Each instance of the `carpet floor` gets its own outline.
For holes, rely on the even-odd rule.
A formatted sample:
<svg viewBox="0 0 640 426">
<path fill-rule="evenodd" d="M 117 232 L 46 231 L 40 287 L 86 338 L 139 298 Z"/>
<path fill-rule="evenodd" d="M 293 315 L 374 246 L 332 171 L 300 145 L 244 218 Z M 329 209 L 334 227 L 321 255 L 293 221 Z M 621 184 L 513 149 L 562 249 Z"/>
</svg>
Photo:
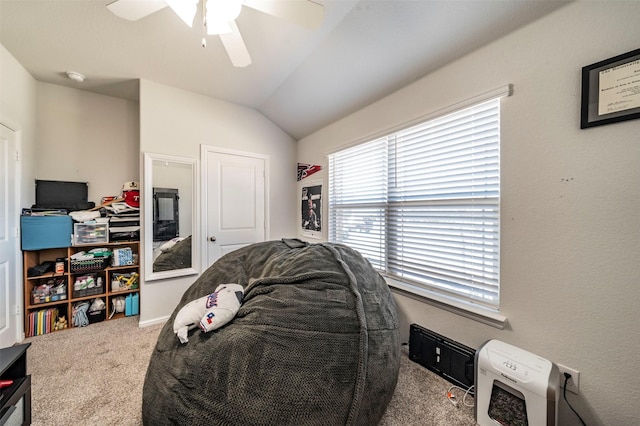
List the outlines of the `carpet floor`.
<svg viewBox="0 0 640 426">
<path fill-rule="evenodd" d="M 143 384 L 148 363 L 162 325 L 139 328 L 137 317 L 129 317 L 25 339 L 32 344 L 27 353 L 28 370 L 32 377 L 32 425 L 52 426 L 74 424 L 133 426 L 141 425 L 141 405 Z M 463 391 L 454 390 L 459 403 L 455 407 L 446 397 L 450 383 L 408 359 L 407 354 L 403 352 L 397 386 L 393 397 L 379 426 L 470 426 L 475 424 L 473 408 L 463 403 Z M 473 398 L 467 398 L 466 404 L 473 404 Z"/>
</svg>

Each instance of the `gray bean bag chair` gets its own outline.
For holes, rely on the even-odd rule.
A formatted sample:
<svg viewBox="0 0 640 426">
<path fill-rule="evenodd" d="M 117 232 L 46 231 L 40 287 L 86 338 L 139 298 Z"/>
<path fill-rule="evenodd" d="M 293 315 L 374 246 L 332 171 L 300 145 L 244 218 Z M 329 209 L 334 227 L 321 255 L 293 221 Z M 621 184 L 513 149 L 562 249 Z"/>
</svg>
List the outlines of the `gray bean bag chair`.
<svg viewBox="0 0 640 426">
<path fill-rule="evenodd" d="M 170 248 L 162 252 L 153 263 L 153 272 L 160 272 L 179 269 L 191 268 L 192 250 L 192 237 L 188 235 L 188 237 L 180 241 Z"/>
<path fill-rule="evenodd" d="M 143 388 L 142 418 L 145 425 L 183 424 L 190 425 L 374 425 L 379 422 L 393 394 L 397 381 L 400 357 L 400 335 L 395 304 L 386 282 L 359 253 L 343 245 L 326 243 L 309 245 L 298 240 L 283 240 L 253 244 L 223 256 L 202 274 L 186 292 L 161 332 L 150 360 Z M 189 342 L 181 344 L 173 331 L 173 320 L 183 305 L 212 292 L 222 283 L 239 283 L 246 289 L 243 302 L 234 320 L 217 330 L 205 334 L 196 328 L 189 333 Z"/>
</svg>

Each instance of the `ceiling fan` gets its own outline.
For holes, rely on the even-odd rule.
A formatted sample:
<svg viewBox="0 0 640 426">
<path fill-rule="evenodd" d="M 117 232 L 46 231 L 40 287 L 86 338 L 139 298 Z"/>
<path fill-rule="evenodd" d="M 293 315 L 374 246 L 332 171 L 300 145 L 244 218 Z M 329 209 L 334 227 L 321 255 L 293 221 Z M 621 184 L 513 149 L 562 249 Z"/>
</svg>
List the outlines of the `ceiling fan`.
<svg viewBox="0 0 640 426">
<path fill-rule="evenodd" d="M 202 0 L 204 24 L 208 35 L 218 34 L 232 63 L 236 67 L 245 67 L 251 64 L 251 59 L 243 39 L 237 26 L 235 20 L 239 15 L 243 6 L 249 7 L 270 15 L 288 20 L 310 29 L 317 29 L 323 21 L 324 7 L 320 4 L 310 0 Z M 106 7 L 117 16 L 132 21 L 136 21 L 168 6 L 190 27 L 192 27 L 200 0 L 115 0 Z M 205 42 L 203 37 L 203 47 Z"/>
</svg>

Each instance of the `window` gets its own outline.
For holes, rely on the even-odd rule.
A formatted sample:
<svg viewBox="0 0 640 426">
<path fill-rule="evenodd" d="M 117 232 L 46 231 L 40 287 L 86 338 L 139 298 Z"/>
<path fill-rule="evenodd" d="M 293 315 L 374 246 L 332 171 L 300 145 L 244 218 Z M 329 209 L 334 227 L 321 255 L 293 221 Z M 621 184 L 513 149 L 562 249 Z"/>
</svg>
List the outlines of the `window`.
<svg viewBox="0 0 640 426">
<path fill-rule="evenodd" d="M 499 307 L 500 211 L 500 99 L 492 99 L 421 123 L 374 140 L 329 155 L 329 241 L 346 244 L 358 250 L 384 275 L 393 282 L 403 283 L 403 289 L 422 295 L 434 293 L 445 298 L 497 311 Z"/>
</svg>

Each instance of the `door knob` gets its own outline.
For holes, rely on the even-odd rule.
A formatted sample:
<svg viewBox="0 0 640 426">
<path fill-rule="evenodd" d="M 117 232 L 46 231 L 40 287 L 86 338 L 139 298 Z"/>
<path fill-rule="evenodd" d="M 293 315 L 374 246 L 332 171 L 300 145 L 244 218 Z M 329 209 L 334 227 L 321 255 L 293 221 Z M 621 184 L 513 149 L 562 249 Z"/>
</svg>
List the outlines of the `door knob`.
<svg viewBox="0 0 640 426">
<path fill-rule="evenodd" d="M 215 236 L 211 236 L 210 239 L 211 242 L 215 242 L 216 241 L 216 237 Z"/>
</svg>

